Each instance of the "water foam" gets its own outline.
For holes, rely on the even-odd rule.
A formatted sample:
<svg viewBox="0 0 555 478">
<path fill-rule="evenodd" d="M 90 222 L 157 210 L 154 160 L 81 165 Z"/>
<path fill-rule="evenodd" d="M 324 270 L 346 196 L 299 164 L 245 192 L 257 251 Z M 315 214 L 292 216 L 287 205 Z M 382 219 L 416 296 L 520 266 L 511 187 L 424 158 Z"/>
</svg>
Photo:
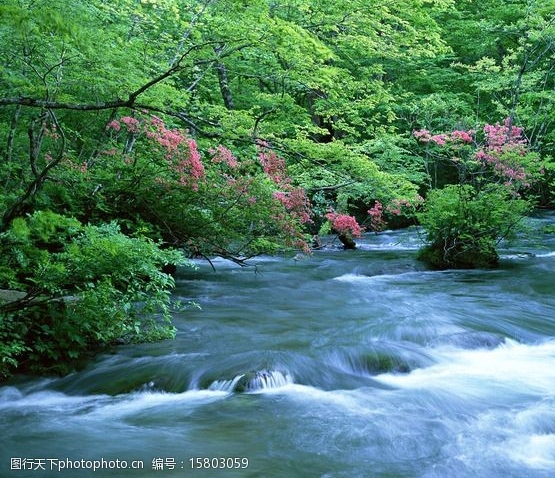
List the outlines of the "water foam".
<svg viewBox="0 0 555 478">
<path fill-rule="evenodd" d="M 520 462 L 528 467 L 543 470 L 555 470 L 555 434 L 531 434 L 533 435 L 517 436 L 507 443 L 508 455 L 512 460 Z"/>
<path fill-rule="evenodd" d="M 552 251 L 552 252 L 541 254 L 536 254 L 536 257 L 540 258 L 551 257 L 555 257 L 555 251 Z"/>
<path fill-rule="evenodd" d="M 7 387 L 7 390 L 3 390 L 0 394 L 0 410 L 15 410 L 50 411 L 57 411 L 78 410 L 91 404 L 109 397 L 104 395 L 77 396 L 67 395 L 61 392 L 47 390 L 28 394 L 24 394 L 14 387 Z"/>
<path fill-rule="evenodd" d="M 517 394 L 544 396 L 550 396 L 555 389 L 555 339 L 534 345 L 523 344 L 507 339 L 504 343 L 493 349 L 462 349 L 451 347 L 435 348 L 435 357 L 438 363 L 423 369 L 418 369 L 406 375 L 384 374 L 375 378 L 392 386 L 404 388 L 438 388 L 460 396 L 496 396 L 502 393 L 510 395 Z"/>
<path fill-rule="evenodd" d="M 379 281 L 385 281 L 397 278 L 403 275 L 410 274 L 412 273 L 398 274 L 384 274 L 371 276 L 359 274 L 352 273 L 348 273 L 334 278 L 332 280 L 340 282 L 351 283 L 369 283 Z"/>
<path fill-rule="evenodd" d="M 187 414 L 187 410 L 191 410 L 203 405 L 224 399 L 229 395 L 225 392 L 212 390 L 189 390 L 181 393 L 154 392 L 150 391 L 136 392 L 113 397 L 108 401 L 98 402 L 96 407 L 87 414 L 87 418 L 102 419 L 122 419 L 146 413 L 151 414 L 155 412 L 160 412 L 163 416 L 168 408 L 174 409 L 178 408 L 181 415 Z"/>
<path fill-rule="evenodd" d="M 209 386 L 209 390 L 223 391 L 228 393 L 237 392 L 253 392 L 271 389 L 277 389 L 293 383 L 293 379 L 290 373 L 273 370 L 263 370 L 261 371 L 252 372 L 236 375 L 232 380 L 216 380 Z"/>
</svg>

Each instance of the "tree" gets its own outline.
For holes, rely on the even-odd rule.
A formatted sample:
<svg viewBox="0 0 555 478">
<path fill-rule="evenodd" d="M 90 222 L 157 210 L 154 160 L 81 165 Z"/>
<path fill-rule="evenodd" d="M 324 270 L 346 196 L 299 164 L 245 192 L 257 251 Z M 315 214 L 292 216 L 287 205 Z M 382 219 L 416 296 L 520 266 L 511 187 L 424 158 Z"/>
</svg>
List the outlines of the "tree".
<svg viewBox="0 0 555 478">
<path fill-rule="evenodd" d="M 171 119 L 169 131 L 184 123 L 201 152 L 215 147 L 214 137 L 220 137 L 235 154 L 246 157 L 255 155 L 258 137 L 280 148 L 298 182 L 312 188 L 315 182 L 327 188 L 335 188 L 336 179 L 324 186 L 319 179 L 319 168 L 313 168 L 321 156 L 320 141 L 345 138 L 331 148 L 339 155 L 358 156 L 355 181 L 332 200 L 347 212 L 387 198 L 397 187 L 386 182 L 404 182 L 396 172 L 383 176 L 368 157 L 363 158 L 352 144 L 358 135 L 374 136 L 368 125 L 379 120 L 388 93 L 382 72 L 385 63 L 402 61 L 411 55 L 428 56 L 441 46 L 437 27 L 420 2 L 415 9 L 385 7 L 369 12 L 361 2 L 343 2 L 332 7 L 315 1 L 299 1 L 295 8 L 261 0 L 243 5 L 236 2 L 184 1 L 185 10 L 176 10 L 172 2 L 97 2 L 73 7 L 75 22 L 60 24 L 60 12 L 68 7 L 65 0 L 48 4 L 10 2 L 6 9 L 10 22 L 5 35 L 15 37 L 26 56 L 9 49 L 12 61 L 0 105 L 13 108 L 11 117 L 5 115 L 4 128 L 10 167 L 6 168 L 5 183 L 13 195 L 4 197 L 4 228 L 17 216 L 36 209 L 37 205 L 52 207 L 52 198 L 57 197 L 61 206 L 87 221 L 97 199 L 104 208 L 111 183 L 99 165 L 106 163 L 99 152 L 107 151 L 109 139 L 105 125 L 118 116 L 134 117 L 143 110 Z M 99 175 L 98 181 L 81 182 L 88 201 L 78 200 L 64 193 L 69 183 L 80 183 L 59 165 L 66 161 Z M 125 212 L 125 220 L 154 220 L 147 203 L 139 215 Z M 349 175 L 349 160 L 333 166 L 338 176 Z M 91 46 L 96 43 L 109 43 L 113 48 L 99 52 Z M 136 139 L 131 132 L 125 147 L 132 153 Z M 23 94 L 15 77 L 21 77 L 29 87 Z M 162 227 L 165 240 L 175 231 L 175 227 Z M 47 180 L 51 181 L 47 194 L 38 195 Z M 94 91 L 87 88 L 93 74 L 96 78 Z M 19 159 L 26 149 L 29 157 L 27 165 Z M 119 205 L 125 193 L 114 193 Z M 198 214 L 190 223 L 203 222 Z M 406 180 L 401 190 L 411 190 Z M 303 179 L 314 171 L 315 179 Z M 104 220 L 114 218 L 105 211 Z M 101 65 L 104 75 L 96 74 Z M 296 167 L 302 161 L 306 168 Z"/>
<path fill-rule="evenodd" d="M 449 133 L 433 134 L 426 130 L 415 131 L 414 135 L 421 142 L 432 145 L 450 162 L 458 177 L 458 183 L 432 190 L 427 196 L 424 210 L 417 215 L 425 231 L 427 244 L 420 252 L 420 257 L 434 268 L 462 268 L 491 267 L 497 265 L 498 257 L 496 247 L 500 241 L 509 237 L 516 229 L 524 214 L 530 210 L 533 201 L 525 196 L 532 183 L 541 176 L 543 166 L 537 154 L 530 151 L 522 129 L 512 124 L 509 117 L 503 125 L 484 125 L 483 139 L 479 139 L 475 131 L 456 130 Z"/>
<path fill-rule="evenodd" d="M 496 55 L 483 53 L 464 66 L 467 70 L 475 88 L 484 105 L 488 104 L 492 114 L 507 116 L 525 127 L 530 147 L 546 158 L 542 181 L 536 182 L 535 189 L 540 205 L 547 206 L 553 203 L 552 195 L 554 176 L 553 166 L 549 158 L 553 159 L 552 151 L 554 131 L 553 102 L 555 100 L 553 78 L 555 46 L 554 38 L 555 30 L 554 3 L 550 2 L 540 2 L 524 0 L 512 2 L 504 7 L 488 3 L 484 4 L 485 14 L 491 17 L 490 23 L 483 33 L 495 47 Z"/>
</svg>

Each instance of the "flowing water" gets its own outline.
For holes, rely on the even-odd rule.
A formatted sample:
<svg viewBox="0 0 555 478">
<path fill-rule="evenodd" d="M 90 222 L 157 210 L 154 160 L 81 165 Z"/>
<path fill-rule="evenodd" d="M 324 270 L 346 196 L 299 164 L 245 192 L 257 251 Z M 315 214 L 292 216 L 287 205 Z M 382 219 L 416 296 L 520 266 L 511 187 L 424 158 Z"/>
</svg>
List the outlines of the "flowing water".
<svg viewBox="0 0 555 478">
<path fill-rule="evenodd" d="M 176 341 L 120 347 L 112 354 L 99 357 L 84 370 L 59 379 L 18 378 L 0 388 L 0 477 L 102 476 L 113 477 L 481 477 L 555 477 L 555 234 L 521 241 L 503 249 L 500 268 L 487 271 L 428 271 L 414 259 L 419 240 L 413 231 L 398 231 L 366 236 L 357 251 L 321 250 L 306 258 L 293 257 L 258 258 L 256 268 L 242 268 L 223 260 L 215 260 L 216 273 L 205 263 L 199 263 L 199 271 L 183 270 L 179 275 L 176 297 L 197 302 L 202 309 L 190 308 L 174 318 L 179 332 Z M 555 220 L 553 214 L 531 222 L 537 227 Z"/>
</svg>

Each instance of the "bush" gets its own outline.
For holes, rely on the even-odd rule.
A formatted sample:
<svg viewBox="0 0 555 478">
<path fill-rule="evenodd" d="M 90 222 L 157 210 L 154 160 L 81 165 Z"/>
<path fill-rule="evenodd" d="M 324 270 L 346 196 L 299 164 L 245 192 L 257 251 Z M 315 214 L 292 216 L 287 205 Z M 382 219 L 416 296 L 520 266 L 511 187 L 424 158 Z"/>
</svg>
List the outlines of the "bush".
<svg viewBox="0 0 555 478">
<path fill-rule="evenodd" d="M 73 362 L 99 347 L 118 341 L 147 341 L 173 337 L 175 330 L 171 323 L 170 292 L 174 285 L 174 277 L 161 271 L 165 266 L 183 264 L 184 260 L 180 251 L 162 250 L 157 243 L 143 237 L 129 237 L 121 233 L 119 226 L 115 223 L 96 226 L 84 226 L 77 221 L 54 213 L 38 211 L 29 217 L 14 220 L 9 230 L 0 235 L 1 248 L 6 252 L 0 259 L 0 288 L 20 290 L 11 300 L 5 297 L 0 302 L 1 343 L 0 352 L 0 375 L 6 376 L 15 368 L 37 372 L 47 370 L 59 372 L 69 370 Z"/>
<path fill-rule="evenodd" d="M 424 210 L 418 214 L 418 219 L 426 231 L 426 246 L 419 251 L 419 258 L 435 269 L 458 268 L 485 268 L 495 266 L 498 261 L 497 246 L 500 241 L 511 236 L 530 206 L 528 202 L 511 196 L 510 192 L 503 185 L 492 185 L 478 192 L 472 185 L 449 185 L 442 189 L 434 190 L 429 193 Z"/>
<path fill-rule="evenodd" d="M 434 268 L 478 268 L 495 266 L 498 262 L 497 245 L 503 239 L 511 235 L 525 213 L 530 209 L 532 200 L 524 199 L 543 174 L 544 166 L 538 155 L 530 150 L 522 129 L 513 124 L 513 118 L 507 118 L 503 124 L 485 125 L 482 135 L 473 130 L 455 130 L 449 133 L 433 134 L 424 129 L 414 132 L 414 136 L 442 160 L 446 160 L 457 174 L 458 184 L 430 191 L 427 197 L 424 211 L 417 215 L 426 232 L 427 245 L 420 251 L 419 257 Z"/>
</svg>

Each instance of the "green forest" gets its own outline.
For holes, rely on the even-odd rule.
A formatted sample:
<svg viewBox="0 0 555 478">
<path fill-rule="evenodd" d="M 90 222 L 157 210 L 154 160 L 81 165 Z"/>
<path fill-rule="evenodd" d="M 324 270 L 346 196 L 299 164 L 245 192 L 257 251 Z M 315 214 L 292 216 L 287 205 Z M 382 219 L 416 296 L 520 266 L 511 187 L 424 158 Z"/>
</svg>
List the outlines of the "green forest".
<svg viewBox="0 0 555 478">
<path fill-rule="evenodd" d="M 555 0 L 335 0 L 0 0 L 0 379 L 17 372 L 64 373 L 105 345 L 170 338 L 176 333 L 170 318 L 173 308 L 189 306 L 172 302 L 175 268 L 194 266 L 190 259 L 223 257 L 242 264 L 259 254 L 307 254 L 320 245 L 319 237 L 335 234 L 344 248 L 354 248 L 360 234 L 418 225 L 424 229 L 420 259 L 432 269 L 495 267 L 499 242 L 519 232 L 522 218 L 536 208 L 552 208 L 555 203 Z"/>
</svg>

